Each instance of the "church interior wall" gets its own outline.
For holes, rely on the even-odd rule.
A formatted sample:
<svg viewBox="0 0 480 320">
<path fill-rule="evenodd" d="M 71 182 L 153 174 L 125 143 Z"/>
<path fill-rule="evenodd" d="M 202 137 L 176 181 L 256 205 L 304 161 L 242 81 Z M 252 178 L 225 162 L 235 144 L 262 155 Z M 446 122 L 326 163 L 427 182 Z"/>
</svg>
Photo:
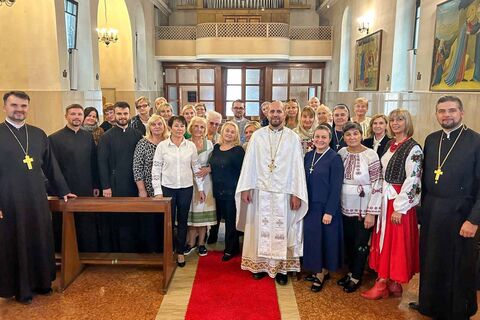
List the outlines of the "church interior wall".
<svg viewBox="0 0 480 320">
<path fill-rule="evenodd" d="M 339 0 L 330 9 L 322 13 L 321 20 L 328 19 L 334 28 L 333 55 L 325 70 L 326 81 L 325 103 L 331 107 L 338 103 L 345 103 L 350 106 L 356 97 L 365 97 L 370 100 L 369 109 L 369 114 L 382 113 L 388 114 L 393 108 L 400 107 L 408 109 L 413 116 L 416 132 L 414 136 L 422 145 L 426 136 L 431 132 L 439 129 L 434 113 L 434 106 L 439 97 L 445 95 L 445 92 L 433 92 L 429 90 L 431 67 L 432 61 L 436 6 L 445 1 L 427 0 L 421 0 L 421 8 L 418 47 L 416 57 L 415 72 L 421 73 L 421 79 L 414 82 L 413 91 L 391 92 L 391 86 L 392 68 L 409 68 L 405 66 L 393 65 L 393 52 L 395 28 L 396 0 L 375 0 L 367 1 Z M 371 11 L 373 17 L 371 27 L 372 33 L 380 29 L 384 30 L 383 34 L 380 75 L 379 90 L 375 92 L 369 91 L 353 91 L 354 56 L 355 41 L 362 37 L 357 28 L 357 19 L 369 13 Z M 352 9 L 351 41 L 349 77 L 351 81 L 347 92 L 338 91 L 340 56 L 340 35 L 343 11 L 347 5 Z M 480 130 L 480 123 L 475 120 L 480 118 L 480 112 L 477 107 L 480 102 L 478 93 L 466 92 L 451 92 L 461 98 L 464 104 L 466 114 L 465 121 L 466 125 L 476 130 Z"/>
</svg>

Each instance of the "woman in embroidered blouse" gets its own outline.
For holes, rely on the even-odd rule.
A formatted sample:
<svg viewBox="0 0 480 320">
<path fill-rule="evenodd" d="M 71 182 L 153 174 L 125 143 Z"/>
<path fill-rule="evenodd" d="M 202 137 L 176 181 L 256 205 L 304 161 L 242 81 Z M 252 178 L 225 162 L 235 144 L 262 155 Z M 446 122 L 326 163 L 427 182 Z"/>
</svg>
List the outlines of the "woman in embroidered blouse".
<svg viewBox="0 0 480 320">
<path fill-rule="evenodd" d="M 299 135 L 301 141 L 303 152 L 304 154 L 312 150 L 314 147 L 312 140 L 314 131 L 317 125 L 316 124 L 315 112 L 312 107 L 305 106 L 301 113 L 301 117 L 299 125 L 292 130 Z"/>
<path fill-rule="evenodd" d="M 338 152 L 342 148 L 347 146 L 343 136 L 344 133 L 343 128 L 346 123 L 350 120 L 350 112 L 348 108 L 345 104 L 337 104 L 333 109 L 333 119 L 332 138 L 330 146 L 334 151 Z"/>
<path fill-rule="evenodd" d="M 343 165 L 341 157 L 329 147 L 331 136 L 331 129 L 323 124 L 315 128 L 313 139 L 315 149 L 305 155 L 304 164 L 308 191 L 309 209 L 304 219 L 304 245 L 303 268 L 312 273 L 306 280 L 312 281 L 311 291 L 318 292 L 322 289 L 324 282 L 330 278 L 329 271 L 335 271 L 343 266 L 343 246 L 342 217 L 340 209 L 340 197 L 343 180 Z"/>
<path fill-rule="evenodd" d="M 154 190 L 152 184 L 152 168 L 154 155 L 158 144 L 169 137 L 169 132 L 164 119 L 158 115 L 152 115 L 147 122 L 146 131 L 146 136 L 137 143 L 134 153 L 133 162 L 133 167 L 134 179 L 137 185 L 139 192 L 139 197 L 154 197 Z M 163 248 L 162 246 L 163 232 L 163 216 L 148 214 L 143 214 L 140 218 L 140 234 L 142 245 L 146 252 L 161 252 Z"/>
<path fill-rule="evenodd" d="M 363 293 L 363 297 L 369 299 L 376 299 L 385 298 L 391 295 L 402 296 L 402 288 L 401 283 L 408 283 L 415 273 L 419 272 L 419 238 L 415 207 L 420 201 L 422 166 L 423 153 L 420 146 L 412 137 L 414 130 L 410 114 L 407 110 L 397 109 L 389 114 L 390 130 L 395 136 L 387 145 L 387 150 L 381 159 L 384 180 L 383 185 L 383 201 L 381 214 L 377 222 L 372 239 L 372 246 L 369 261 L 370 266 L 378 273 L 378 278 L 373 288 Z"/>
<path fill-rule="evenodd" d="M 207 122 L 204 118 L 195 116 L 191 119 L 188 131 L 192 136 L 191 140 L 195 145 L 197 150 L 201 168 L 196 177 L 203 179 L 203 188 L 206 200 L 202 202 L 198 197 L 198 188 L 194 185 L 193 197 L 188 218 L 189 233 L 187 238 L 188 242 L 185 254 L 189 254 L 195 246 L 196 237 L 198 234 L 198 252 L 199 256 L 206 256 L 208 252 L 205 245 L 207 226 L 217 225 L 217 217 L 212 190 L 211 171 L 208 164 L 208 160 L 213 148 L 213 143 L 206 138 L 207 128 Z"/>
<path fill-rule="evenodd" d="M 298 126 L 300 117 L 300 113 L 299 106 L 297 100 L 293 98 L 294 99 L 289 99 L 285 104 L 285 109 L 286 115 L 285 122 L 285 126 L 292 130 Z"/>
<path fill-rule="evenodd" d="M 387 129 L 388 125 L 388 119 L 385 115 L 381 114 L 375 114 L 371 119 L 367 135 L 369 138 L 364 139 L 362 143 L 363 145 L 376 151 L 380 158 L 381 158 L 385 150 L 386 145 L 390 139 Z"/>
<path fill-rule="evenodd" d="M 171 133 L 170 138 L 159 143 L 156 149 L 153 162 L 152 173 L 152 183 L 155 197 L 161 198 L 162 196 L 171 197 L 172 213 L 172 227 L 177 221 L 177 230 L 175 240 L 175 250 L 177 254 L 177 264 L 180 268 L 185 266 L 185 259 L 184 255 L 187 232 L 187 227 L 188 215 L 193 194 L 193 181 L 195 180 L 199 193 L 198 198 L 200 202 L 204 202 L 205 196 L 203 189 L 203 180 L 193 175 L 199 171 L 201 167 L 196 147 L 194 143 L 184 138 L 186 123 L 184 116 L 174 116 L 169 119 L 168 124 Z"/>
<path fill-rule="evenodd" d="M 236 229 L 236 217 L 237 215 L 235 201 L 235 193 L 245 153 L 244 149 L 240 146 L 239 129 L 235 122 L 230 121 L 225 123 L 222 127 L 219 143 L 215 145 L 209 161 L 212 172 L 213 189 L 219 221 L 222 217 L 225 221 L 225 249 L 222 261 L 227 262 L 236 254 L 240 252 L 238 233 Z"/>
<path fill-rule="evenodd" d="M 381 165 L 377 153 L 361 144 L 362 136 L 362 128 L 358 123 L 348 122 L 343 126 L 344 136 L 347 146 L 338 152 L 342 158 L 344 166 L 344 177 L 341 196 L 341 203 L 343 218 L 345 251 L 348 267 L 348 273 L 337 282 L 347 294 L 356 291 L 361 284 L 362 277 L 369 252 L 369 241 L 376 214 L 380 214 L 382 199 Z"/>
</svg>

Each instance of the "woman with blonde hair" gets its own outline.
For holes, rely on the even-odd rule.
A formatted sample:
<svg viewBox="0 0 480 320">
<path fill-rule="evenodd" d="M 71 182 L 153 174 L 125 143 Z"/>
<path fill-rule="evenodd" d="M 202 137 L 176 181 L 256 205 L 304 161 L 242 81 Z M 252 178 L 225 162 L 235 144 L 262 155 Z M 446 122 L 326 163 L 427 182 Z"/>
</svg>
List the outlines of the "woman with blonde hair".
<svg viewBox="0 0 480 320">
<path fill-rule="evenodd" d="M 380 158 L 383 154 L 387 143 L 390 139 L 387 128 L 388 126 L 388 119 L 385 115 L 381 114 L 375 114 L 371 119 L 367 135 L 368 138 L 364 139 L 362 143 L 363 145 L 376 151 Z"/>
<path fill-rule="evenodd" d="M 332 112 L 329 107 L 323 104 L 322 104 L 316 108 L 316 119 L 319 125 L 326 125 L 330 127 L 331 128 L 333 122 L 332 119 Z"/>
<path fill-rule="evenodd" d="M 222 127 L 219 142 L 214 147 L 209 162 L 211 168 L 213 185 L 213 192 L 216 204 L 218 223 L 222 217 L 225 221 L 225 249 L 222 261 L 227 262 L 236 254 L 240 252 L 238 233 L 236 229 L 236 214 L 235 193 L 245 153 L 244 149 L 240 145 L 239 130 L 237 125 L 233 121 L 228 121 Z"/>
<path fill-rule="evenodd" d="M 301 113 L 300 121 L 299 125 L 295 128 L 293 130 L 300 138 L 302 146 L 303 152 L 304 154 L 312 150 L 314 147 L 312 140 L 314 131 L 317 126 L 315 111 L 311 106 L 305 106 Z"/>
<path fill-rule="evenodd" d="M 158 144 L 162 141 L 167 139 L 169 135 L 169 131 L 164 119 L 161 116 L 153 114 L 149 119 L 146 126 L 146 136 L 137 143 L 134 153 L 133 162 L 133 169 L 134 177 L 139 193 L 139 197 L 154 197 L 154 192 L 152 182 L 152 170 L 154 154 Z M 140 228 L 141 246 L 147 252 L 161 252 L 163 249 L 163 216 L 159 215 L 145 214 L 141 214 L 139 219 L 140 223 Z"/>
<path fill-rule="evenodd" d="M 187 127 L 188 127 L 192 118 L 196 116 L 196 111 L 194 105 L 188 104 L 186 105 L 184 105 L 181 110 L 181 114 L 185 119 L 187 122 Z M 185 138 L 188 139 L 192 138 L 191 137 L 191 135 L 189 131 L 187 130 L 185 134 Z"/>
<path fill-rule="evenodd" d="M 300 114 L 299 105 L 297 101 L 297 99 L 293 98 L 288 100 L 285 103 L 285 112 L 286 116 L 285 121 L 285 126 L 293 130 L 293 129 L 297 127 L 300 121 Z"/>
<path fill-rule="evenodd" d="M 207 226 L 217 225 L 217 217 L 212 190 L 212 183 L 210 174 L 211 170 L 208 164 L 208 160 L 213 149 L 213 145 L 211 141 L 207 139 L 207 121 L 201 117 L 196 116 L 191 119 L 188 127 L 188 131 L 191 136 L 190 140 L 195 144 L 197 150 L 200 166 L 200 170 L 196 173 L 196 177 L 203 179 L 203 189 L 205 196 L 205 201 L 201 202 L 197 197 L 199 195 L 194 184 L 194 191 L 187 222 L 189 230 L 187 238 L 187 246 L 185 250 L 185 254 L 189 254 L 194 249 L 196 237 L 198 234 L 198 254 L 201 256 L 206 256 L 208 252 L 205 244 L 206 238 Z"/>
<path fill-rule="evenodd" d="M 389 125 L 394 138 L 388 142 L 386 151 L 381 159 L 383 175 L 383 198 L 380 215 L 377 220 L 371 243 L 372 243 L 369 259 L 369 266 L 379 274 L 377 280 L 371 289 L 361 294 L 364 298 L 372 300 L 386 298 L 390 295 L 398 297 L 402 295 L 402 284 L 408 283 L 415 273 L 419 272 L 419 234 L 415 207 L 420 203 L 423 152 L 419 144 L 412 138 L 414 131 L 412 120 L 409 111 L 402 109 L 395 109 L 389 115 Z"/>
<path fill-rule="evenodd" d="M 251 137 L 255 131 L 261 128 L 261 126 L 259 122 L 255 121 L 249 121 L 245 126 L 244 130 L 245 134 L 245 144 L 244 142 L 243 147 L 246 151 L 248 144 L 248 143 Z"/>
<path fill-rule="evenodd" d="M 368 112 L 368 99 L 364 98 L 365 97 L 361 97 L 354 100 L 353 109 L 354 116 L 352 117 L 352 121 L 360 124 L 362 128 L 363 132 L 363 138 L 367 138 L 368 136 L 367 135 L 369 128 L 371 118 L 366 116 L 367 110 Z"/>
<path fill-rule="evenodd" d="M 163 103 L 159 105 L 158 106 L 156 111 L 156 115 L 157 114 L 163 117 L 166 122 L 173 116 L 173 109 L 171 104 L 167 103 Z"/>
</svg>

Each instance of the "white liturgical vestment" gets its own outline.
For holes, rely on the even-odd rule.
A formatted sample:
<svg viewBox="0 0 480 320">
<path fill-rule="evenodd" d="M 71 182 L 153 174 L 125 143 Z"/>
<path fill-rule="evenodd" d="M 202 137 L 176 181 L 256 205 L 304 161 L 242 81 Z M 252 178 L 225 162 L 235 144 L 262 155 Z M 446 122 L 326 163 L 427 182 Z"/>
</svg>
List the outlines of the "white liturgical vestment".
<svg viewBox="0 0 480 320">
<path fill-rule="evenodd" d="M 236 192 L 237 218 L 237 229 L 244 232 L 244 239 L 242 259 L 242 269 L 254 272 L 267 272 L 272 278 L 278 273 L 283 273 L 300 270 L 299 257 L 303 255 L 303 219 L 308 209 L 308 198 L 304 168 L 302 147 L 298 135 L 288 128 L 274 131 L 267 126 L 258 130 L 252 135 L 244 160 Z M 291 210 L 290 203 L 291 194 L 301 199 L 301 207 L 297 210 Z M 251 190 L 252 202 L 248 204 L 241 202 L 241 192 Z"/>
</svg>

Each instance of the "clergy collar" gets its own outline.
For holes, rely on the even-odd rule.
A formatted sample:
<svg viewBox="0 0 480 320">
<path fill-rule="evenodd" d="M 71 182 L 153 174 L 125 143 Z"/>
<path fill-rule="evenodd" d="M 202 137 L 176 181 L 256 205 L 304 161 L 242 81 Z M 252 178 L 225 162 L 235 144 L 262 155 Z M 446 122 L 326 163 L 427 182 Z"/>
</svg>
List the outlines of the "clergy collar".
<svg viewBox="0 0 480 320">
<path fill-rule="evenodd" d="M 272 128 L 270 124 L 268 127 L 270 131 L 274 132 L 275 133 L 281 132 L 284 128 L 284 126 L 281 126 L 281 128 Z"/>
<path fill-rule="evenodd" d="M 443 131 L 446 135 L 447 139 L 450 139 L 450 134 L 451 134 L 456 131 L 460 128 L 463 128 L 463 123 L 461 123 L 456 127 L 454 128 L 449 130 L 445 129 L 443 129 Z"/>
<path fill-rule="evenodd" d="M 5 121 L 7 122 L 11 125 L 17 129 L 19 129 L 25 125 L 25 121 L 23 121 L 20 125 L 15 123 L 8 118 L 6 118 Z"/>
<path fill-rule="evenodd" d="M 121 127 L 117 124 L 115 125 L 113 126 L 115 126 L 119 129 L 123 131 L 124 132 L 126 132 L 127 128 L 128 130 L 128 125 L 125 126 L 125 128 Z"/>
<path fill-rule="evenodd" d="M 65 129 L 66 129 L 74 133 L 75 134 L 76 134 L 82 129 L 80 128 L 76 131 L 71 128 L 67 125 L 66 124 Z"/>
</svg>

